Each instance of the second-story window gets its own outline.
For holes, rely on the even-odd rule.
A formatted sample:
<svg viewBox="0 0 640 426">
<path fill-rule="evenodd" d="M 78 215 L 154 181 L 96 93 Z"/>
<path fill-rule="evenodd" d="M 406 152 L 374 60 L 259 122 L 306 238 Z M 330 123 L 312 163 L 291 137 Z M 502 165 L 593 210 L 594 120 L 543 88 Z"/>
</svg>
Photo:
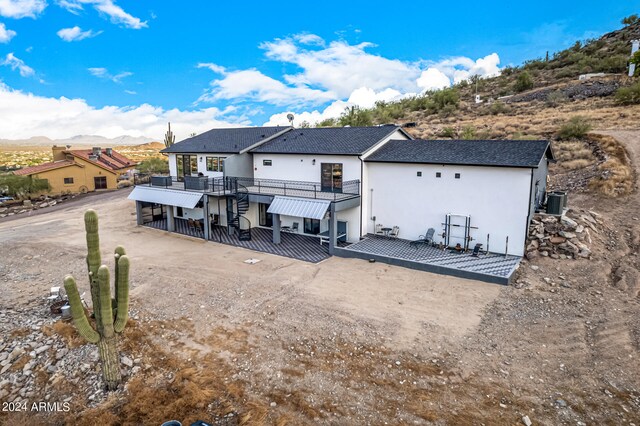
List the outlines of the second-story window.
<svg viewBox="0 0 640 426">
<path fill-rule="evenodd" d="M 272 160 L 265 160 L 267 159 L 263 160 L 263 166 L 272 166 Z"/>
</svg>

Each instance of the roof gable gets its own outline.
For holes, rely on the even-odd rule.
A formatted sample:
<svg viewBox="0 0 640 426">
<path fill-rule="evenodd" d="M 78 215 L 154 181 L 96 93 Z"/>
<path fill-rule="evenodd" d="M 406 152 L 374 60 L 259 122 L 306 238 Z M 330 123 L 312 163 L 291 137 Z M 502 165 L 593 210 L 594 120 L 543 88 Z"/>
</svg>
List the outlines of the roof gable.
<svg viewBox="0 0 640 426">
<path fill-rule="evenodd" d="M 543 157 L 553 160 L 553 155 L 548 140 L 421 140 L 392 140 L 384 145 L 364 161 L 373 162 L 440 164 L 471 165 L 476 166 L 513 167 L 536 168 Z"/>
<path fill-rule="evenodd" d="M 93 154 L 93 149 L 87 149 L 85 150 L 65 150 L 64 153 L 72 155 L 75 157 L 102 168 L 110 172 L 115 172 L 119 170 L 136 166 L 138 164 L 115 151 L 111 150 L 111 154 L 109 156 L 106 149 L 102 149 L 99 157 L 95 159 L 90 159 Z"/>
<path fill-rule="evenodd" d="M 16 170 L 13 173 L 20 176 L 27 176 L 31 175 L 45 172 L 66 167 L 73 166 L 83 167 L 83 166 L 73 161 L 67 160 L 62 160 L 53 162 L 43 163 L 36 166 L 27 167 Z"/>
<path fill-rule="evenodd" d="M 282 132 L 286 132 L 291 127 L 259 127 L 229 128 L 213 129 L 196 136 L 186 139 L 162 150 L 163 153 L 221 153 L 236 154 Z"/>
<path fill-rule="evenodd" d="M 255 153 L 274 154 L 355 155 L 361 155 L 401 128 L 396 126 L 372 126 L 370 127 L 345 127 L 323 128 L 304 128 L 294 129 L 267 142 L 250 151 Z"/>
</svg>

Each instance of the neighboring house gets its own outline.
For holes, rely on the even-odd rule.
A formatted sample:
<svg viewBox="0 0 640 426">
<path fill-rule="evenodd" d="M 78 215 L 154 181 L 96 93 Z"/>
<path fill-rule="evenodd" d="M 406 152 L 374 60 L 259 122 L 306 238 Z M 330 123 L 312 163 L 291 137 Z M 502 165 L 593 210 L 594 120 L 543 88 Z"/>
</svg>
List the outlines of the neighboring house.
<svg viewBox="0 0 640 426">
<path fill-rule="evenodd" d="M 180 220 L 203 226 L 202 237 L 213 240 L 214 225 L 244 240 L 250 240 L 256 228 L 271 230 L 272 238 L 269 244 L 280 244 L 282 231 L 317 237 L 328 242 L 329 254 L 340 254 L 339 242 L 354 243 L 384 227 L 398 227 L 401 240 L 416 240 L 430 228 L 435 228 L 435 241 L 446 245 L 472 248 L 475 243 L 486 243 L 489 234 L 493 252 L 523 256 L 528 223 L 533 211 L 541 205 L 546 189 L 547 164 L 553 157 L 548 141 L 470 141 L 450 140 L 436 141 L 414 140 L 398 126 L 377 126 L 372 127 L 312 128 L 271 127 L 226 129 L 215 129 L 173 145 L 162 151 L 168 154 L 171 178 L 156 178 L 146 185 L 137 185 L 130 197 L 137 201 L 138 224 L 157 222 L 161 228 L 176 232 Z"/>
<path fill-rule="evenodd" d="M 23 176 L 31 176 L 47 180 L 51 187 L 51 194 L 87 192 L 106 189 L 116 189 L 118 177 L 134 168 L 137 164 L 110 148 L 103 149 L 96 147 L 91 149 L 77 150 L 53 146 L 53 161 L 35 166 L 23 168 L 12 173 Z"/>
</svg>

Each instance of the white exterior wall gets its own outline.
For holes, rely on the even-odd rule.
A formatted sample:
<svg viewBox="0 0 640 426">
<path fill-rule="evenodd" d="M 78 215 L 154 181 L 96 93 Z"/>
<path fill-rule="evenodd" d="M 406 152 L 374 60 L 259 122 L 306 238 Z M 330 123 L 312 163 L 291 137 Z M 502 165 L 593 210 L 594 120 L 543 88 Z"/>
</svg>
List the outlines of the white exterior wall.
<svg viewBox="0 0 640 426">
<path fill-rule="evenodd" d="M 176 154 L 170 154 L 172 153 L 168 154 L 168 158 L 169 170 L 170 176 L 177 176 L 177 171 Z"/>
<path fill-rule="evenodd" d="M 174 213 L 174 217 L 178 218 L 187 219 L 191 218 L 192 219 L 196 220 L 200 220 L 204 218 L 203 213 L 204 215 L 203 209 L 201 208 L 187 209 L 189 208 L 183 208 L 183 216 L 178 216 L 177 213 L 177 209 L 179 209 L 175 206 L 171 206 L 171 208 L 173 208 Z"/>
<path fill-rule="evenodd" d="M 360 179 L 360 161 L 357 156 L 331 156 L 325 155 L 271 154 L 253 153 L 254 175 L 255 178 L 267 179 L 290 180 L 320 183 L 321 179 L 321 163 L 343 163 L 343 182 Z M 263 166 L 263 160 L 272 160 L 272 166 Z M 315 164 L 312 163 L 315 158 Z"/>
<path fill-rule="evenodd" d="M 360 206 L 337 212 L 336 216 L 338 221 L 347 221 L 347 242 L 355 242 L 359 241 L 360 237 Z"/>
<path fill-rule="evenodd" d="M 486 236 L 490 234 L 490 251 L 500 253 L 505 252 L 505 238 L 509 236 L 509 254 L 523 256 L 529 208 L 531 169 L 510 168 L 386 163 L 368 163 L 368 189 L 373 189 L 372 209 L 366 219 L 366 228 L 369 233 L 375 232 L 374 223 L 369 216 L 376 216 L 376 222 L 387 227 L 400 226 L 399 238 L 414 240 L 431 228 L 436 230 L 435 242 L 443 241 L 442 234 L 446 213 L 471 215 L 471 227 L 479 227 L 470 231 L 474 240 L 469 247 L 481 242 L 486 249 Z M 455 173 L 461 173 L 461 179 L 454 179 Z M 442 178 L 436 178 L 436 172 L 442 172 Z M 417 171 L 422 171 L 422 177 L 417 177 Z"/>
</svg>

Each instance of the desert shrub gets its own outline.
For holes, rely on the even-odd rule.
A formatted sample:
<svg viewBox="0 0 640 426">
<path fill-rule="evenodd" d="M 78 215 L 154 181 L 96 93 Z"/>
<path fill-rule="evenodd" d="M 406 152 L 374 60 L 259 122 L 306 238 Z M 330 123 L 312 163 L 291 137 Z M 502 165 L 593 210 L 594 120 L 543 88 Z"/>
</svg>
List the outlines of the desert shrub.
<svg viewBox="0 0 640 426">
<path fill-rule="evenodd" d="M 551 107 L 555 107 L 567 101 L 567 97 L 566 96 L 563 92 L 559 91 L 554 91 L 550 93 L 549 93 L 546 98 L 546 102 L 547 106 Z"/>
<path fill-rule="evenodd" d="M 371 111 L 366 109 L 362 109 L 357 106 L 346 107 L 341 115 L 338 120 L 338 124 L 341 126 L 370 126 L 372 123 L 372 116 Z"/>
<path fill-rule="evenodd" d="M 489 109 L 491 114 L 494 115 L 503 114 L 509 111 L 509 107 L 503 102 L 501 101 L 497 101 L 493 103 L 492 103 Z"/>
<path fill-rule="evenodd" d="M 450 106 L 457 110 L 459 103 L 459 95 L 458 91 L 454 88 L 446 88 L 431 93 L 431 99 L 437 112 L 448 106 Z"/>
<path fill-rule="evenodd" d="M 592 127 L 592 126 L 588 119 L 582 116 L 574 116 L 569 119 L 566 123 L 562 125 L 558 131 L 558 139 L 562 140 L 575 139 L 583 138 Z"/>
<path fill-rule="evenodd" d="M 47 192 L 51 190 L 48 180 L 30 176 L 22 176 L 11 174 L 0 174 L 0 192 L 16 198 L 28 198 L 29 196 L 38 194 L 43 192 Z"/>
<path fill-rule="evenodd" d="M 337 126 L 337 123 L 335 119 L 333 118 L 328 118 L 316 123 L 316 127 L 333 127 Z"/>
<path fill-rule="evenodd" d="M 568 170 L 575 170 L 584 168 L 592 164 L 592 161 L 591 161 L 584 159 L 575 159 L 577 160 L 572 160 L 565 162 L 561 163 L 562 167 Z"/>
<path fill-rule="evenodd" d="M 598 72 L 616 73 L 620 73 L 625 71 L 627 67 L 628 61 L 628 57 L 625 55 L 613 55 L 615 56 L 610 56 L 597 60 L 594 66 L 594 70 Z"/>
<path fill-rule="evenodd" d="M 150 158 L 143 161 L 136 168 L 142 173 L 155 174 L 168 173 L 169 169 L 168 160 L 161 158 L 153 157 L 155 158 Z"/>
<path fill-rule="evenodd" d="M 536 59 L 530 60 L 525 61 L 524 66 L 525 69 L 533 70 L 537 70 L 544 69 L 548 66 L 546 61 L 540 58 Z"/>
<path fill-rule="evenodd" d="M 559 69 L 555 74 L 556 79 L 557 78 L 572 78 L 577 77 L 579 73 L 580 73 L 578 69 L 574 67 L 567 67 L 565 68 Z"/>
<path fill-rule="evenodd" d="M 512 139 L 515 140 L 537 140 L 541 139 L 541 138 L 535 135 L 529 135 L 519 132 L 517 132 L 513 134 Z"/>
<path fill-rule="evenodd" d="M 466 140 L 471 140 L 476 139 L 476 129 L 471 126 L 466 126 L 462 128 L 461 135 L 461 139 Z"/>
<path fill-rule="evenodd" d="M 518 68 L 508 65 L 504 67 L 501 72 L 501 75 L 506 76 L 510 76 L 514 74 Z"/>
<path fill-rule="evenodd" d="M 456 137 L 456 132 L 454 128 L 449 126 L 443 128 L 438 135 L 439 137 L 450 138 L 452 139 Z"/>
<path fill-rule="evenodd" d="M 638 82 L 628 87 L 622 87 L 617 90 L 615 94 L 615 99 L 618 104 L 623 105 L 640 104 L 640 82 Z"/>
<path fill-rule="evenodd" d="M 517 76 L 516 81 L 514 85 L 514 90 L 519 93 L 529 89 L 533 88 L 534 84 L 533 79 L 531 75 L 528 71 L 523 71 Z"/>
</svg>

